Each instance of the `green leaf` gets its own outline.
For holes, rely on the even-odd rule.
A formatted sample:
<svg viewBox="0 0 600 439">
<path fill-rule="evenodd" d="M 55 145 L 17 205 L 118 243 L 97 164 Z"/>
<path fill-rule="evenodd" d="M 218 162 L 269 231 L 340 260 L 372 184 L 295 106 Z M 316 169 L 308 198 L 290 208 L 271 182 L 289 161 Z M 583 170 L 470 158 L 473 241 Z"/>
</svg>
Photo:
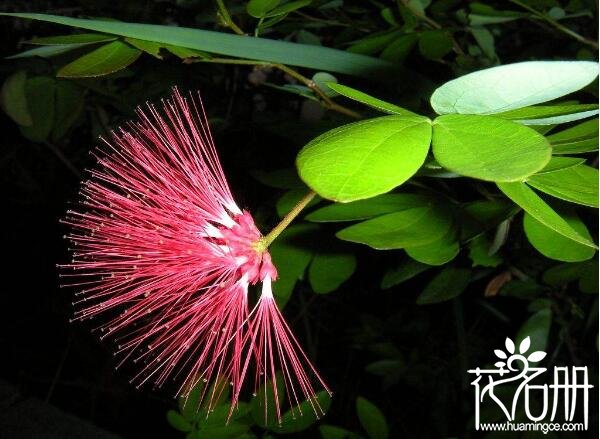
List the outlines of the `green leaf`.
<svg viewBox="0 0 600 439">
<path fill-rule="evenodd" d="M 495 201 L 485 200 L 480 200 L 468 203 L 461 209 L 462 218 L 461 219 L 461 240 L 468 240 L 481 233 L 496 227 L 502 222 L 517 213 L 519 209 L 511 203 L 503 199 L 493 200 Z"/>
<path fill-rule="evenodd" d="M 264 18 L 268 12 L 272 10 L 278 6 L 281 0 L 249 0 L 246 6 L 246 10 L 248 14 L 255 18 Z"/>
<path fill-rule="evenodd" d="M 327 86 L 339 94 L 385 113 L 409 116 L 415 115 L 415 113 L 395 105 L 373 97 L 363 92 L 341 84 L 333 83 L 327 83 Z"/>
<path fill-rule="evenodd" d="M 54 121 L 53 128 L 51 135 L 52 140 L 56 141 L 64 137 L 82 113 L 84 106 L 84 97 L 85 89 L 72 82 L 60 80 L 56 81 Z"/>
<path fill-rule="evenodd" d="M 585 162 L 585 159 L 580 158 L 566 157 L 562 157 L 552 157 L 551 159 L 545 167 L 533 175 L 539 175 L 553 172 L 580 165 Z"/>
<path fill-rule="evenodd" d="M 571 202 L 593 207 L 598 207 L 598 199 L 599 195 L 598 186 L 599 175 L 597 169 L 586 165 L 579 165 L 561 169 L 547 173 L 531 175 L 527 180 L 527 183 L 537 189 L 552 196 Z"/>
<path fill-rule="evenodd" d="M 586 61 L 530 61 L 494 67 L 471 73 L 448 82 L 435 90 L 431 98 L 431 105 L 438 114 L 458 113 L 463 114 L 489 114 L 503 112 L 546 102 L 577 91 L 592 82 L 598 75 L 598 63 Z"/>
<path fill-rule="evenodd" d="M 288 213 L 289 213 L 292 208 L 297 205 L 299 201 L 307 195 L 308 190 L 306 187 L 301 189 L 293 189 L 288 191 L 277 201 L 276 205 L 276 209 L 279 217 L 282 218 Z M 321 201 L 320 197 L 316 196 L 308 203 L 307 208 L 308 208 L 317 204 Z"/>
<path fill-rule="evenodd" d="M 193 427 L 181 414 L 173 410 L 169 410 L 167 413 L 167 420 L 172 427 L 179 431 L 186 432 L 192 431 Z"/>
<path fill-rule="evenodd" d="M 537 220 L 543 224 L 561 235 L 581 244 L 594 248 L 596 248 L 593 242 L 577 233 L 566 221 L 547 204 L 531 189 L 525 183 L 498 183 L 497 185 L 504 194 Z"/>
<path fill-rule="evenodd" d="M 27 138 L 35 142 L 41 142 L 47 140 L 54 126 L 55 98 L 55 80 L 52 78 L 39 76 L 37 77 L 28 78 L 25 84 L 25 93 L 27 100 L 27 105 L 33 124 L 29 126 L 21 126 L 20 129 L 22 134 Z"/>
<path fill-rule="evenodd" d="M 409 179 L 422 165 L 428 152 L 431 135 L 430 121 L 425 117 L 402 116 L 386 116 L 345 125 L 327 132 L 308 143 L 298 154 L 296 163 L 300 176 L 304 182 L 322 197 L 337 201 L 346 202 L 369 198 L 389 191 Z"/>
<path fill-rule="evenodd" d="M 523 218 L 523 227 L 528 240 L 539 252 L 548 258 L 566 262 L 575 262 L 584 261 L 592 258 L 596 252 L 593 248 L 575 242 L 555 232 L 538 221 L 530 215 L 526 213 Z M 592 239 L 585 225 L 573 211 L 563 211 L 560 216 L 581 236 L 591 241 Z"/>
<path fill-rule="evenodd" d="M 437 60 L 442 58 L 452 50 L 453 45 L 452 38 L 444 31 L 436 30 L 422 32 L 419 36 L 419 49 L 424 58 L 433 60 Z"/>
<path fill-rule="evenodd" d="M 380 58 L 393 63 L 399 64 L 403 63 L 420 38 L 414 33 L 410 34 L 401 35 L 389 44 L 380 54 Z"/>
<path fill-rule="evenodd" d="M 263 382 L 256 393 L 250 401 L 250 412 L 253 420 L 258 426 L 275 431 L 279 426 L 276 406 L 276 402 L 274 388 L 277 392 L 277 401 L 281 404 L 285 397 L 285 385 L 283 376 L 279 370 L 275 376 L 275 386 L 272 379 Z"/>
<path fill-rule="evenodd" d="M 591 266 L 596 269 L 597 267 L 597 261 L 589 261 L 591 262 L 573 263 L 567 263 L 555 265 L 544 272 L 541 279 L 548 285 L 556 286 L 565 285 L 576 280 L 579 280 L 583 274 L 587 266 Z"/>
<path fill-rule="evenodd" d="M 421 305 L 426 304 L 433 304 L 449 300 L 461 294 L 466 288 L 470 281 L 471 274 L 470 270 L 451 267 L 447 267 L 440 272 L 427 284 L 422 293 L 417 299 L 417 304 Z"/>
<path fill-rule="evenodd" d="M 404 282 L 431 268 L 429 264 L 424 264 L 412 259 L 406 259 L 398 266 L 385 272 L 380 285 L 381 289 L 387 289 Z"/>
<path fill-rule="evenodd" d="M 461 175 L 491 181 L 515 181 L 520 180 L 542 169 L 551 158 L 551 148 L 544 136 L 529 128 L 511 121 L 489 116 L 465 115 L 454 114 L 437 117 L 433 123 L 433 134 L 432 147 L 435 158 L 443 167 Z"/>
<path fill-rule="evenodd" d="M 527 353 L 532 353 L 538 351 L 545 351 L 547 344 L 550 329 L 552 320 L 552 313 L 550 308 L 545 308 L 532 315 L 523 325 L 519 330 L 515 338 L 517 347 L 526 337 L 530 336 L 530 347 Z"/>
<path fill-rule="evenodd" d="M 110 35 L 95 33 L 82 33 L 78 34 L 74 34 L 36 38 L 26 41 L 27 44 L 42 45 L 54 45 L 85 44 L 89 44 L 113 41 L 117 39 L 114 35 Z"/>
<path fill-rule="evenodd" d="M 402 33 L 397 29 L 372 34 L 352 44 L 346 51 L 357 54 L 370 55 L 375 55 L 381 51 L 397 37 Z"/>
<path fill-rule="evenodd" d="M 325 250 L 316 253 L 309 267 L 308 275 L 309 281 L 314 292 L 320 294 L 326 294 L 336 290 L 340 285 L 350 278 L 356 268 L 356 258 L 353 253 L 343 252 L 336 252 Z"/>
<path fill-rule="evenodd" d="M 352 221 L 366 219 L 415 207 L 422 207 L 432 205 L 433 198 L 422 195 L 403 193 L 394 193 L 392 194 L 383 194 L 372 198 L 346 203 L 336 203 L 320 208 L 309 214 L 305 217 L 306 220 L 314 222 L 335 222 Z"/>
<path fill-rule="evenodd" d="M 416 247 L 426 245 L 439 240 L 447 234 L 452 225 L 453 217 L 442 202 L 431 206 L 410 208 L 399 212 L 384 215 L 351 226 L 341 230 L 335 235 L 340 239 L 353 242 L 365 244 L 376 249 L 394 249 Z"/>
<path fill-rule="evenodd" d="M 442 265 L 452 260 L 458 255 L 460 248 L 457 238 L 457 230 L 453 225 L 444 236 L 434 242 L 420 246 L 406 248 L 406 253 L 413 259 L 422 263 L 435 266 Z"/>
<path fill-rule="evenodd" d="M 313 0 L 294 0 L 296 1 L 291 1 L 277 7 L 271 10 L 264 17 L 274 17 L 289 13 L 309 5 Z"/>
<path fill-rule="evenodd" d="M 159 59 L 164 59 L 160 51 L 165 47 L 160 43 L 151 41 L 147 41 L 133 38 L 125 38 L 124 41 L 130 45 Z"/>
<path fill-rule="evenodd" d="M 475 40 L 485 55 L 492 60 L 496 60 L 498 58 L 495 49 L 495 42 L 494 35 L 487 29 L 483 27 L 474 27 L 469 29 Z"/>
<path fill-rule="evenodd" d="M 387 439 L 389 436 L 389 430 L 385 417 L 378 407 L 363 397 L 358 397 L 356 401 L 356 411 L 361 424 L 370 439 Z"/>
<path fill-rule="evenodd" d="M 492 243 L 485 234 L 483 234 L 478 236 L 469 242 L 469 258 L 471 259 L 473 267 L 481 266 L 484 267 L 496 267 L 502 263 L 502 258 L 496 254 L 491 254 L 490 250 L 492 246 Z"/>
<path fill-rule="evenodd" d="M 134 48 L 123 42 L 119 41 L 114 41 L 103 46 L 79 58 L 63 67 L 57 72 L 57 76 L 62 77 L 76 78 L 85 77 L 95 77 L 110 74 L 125 68 L 131 64 L 139 57 L 142 52 L 138 49 Z"/>
<path fill-rule="evenodd" d="M 200 409 L 202 397 L 205 385 L 203 380 L 199 379 L 198 381 L 187 394 L 183 394 L 178 397 L 178 406 L 182 415 L 186 420 L 191 422 L 196 419 Z"/>
<path fill-rule="evenodd" d="M 27 75 L 25 71 L 21 70 L 9 76 L 4 82 L 0 93 L 1 105 L 4 112 L 19 125 L 24 126 L 29 126 L 33 125 L 33 121 L 27 105 L 26 86 Z"/>
<path fill-rule="evenodd" d="M 283 414 L 281 425 L 274 430 L 279 433 L 296 433 L 305 430 L 311 426 L 329 410 L 331 402 L 331 396 L 325 391 L 319 391 L 314 399 L 303 401 L 297 406 L 291 408 Z M 316 408 L 318 415 L 314 413 Z"/>
<path fill-rule="evenodd" d="M 313 224 L 301 223 L 288 227 L 274 242 L 270 248 L 270 253 L 274 263 L 277 268 L 279 277 L 273 285 L 273 292 L 278 304 L 282 306 L 286 303 L 289 298 L 298 279 L 301 278 L 309 263 L 313 256 L 313 250 L 306 245 L 314 240 L 314 235 L 318 230 L 318 226 Z"/>
<path fill-rule="evenodd" d="M 332 84 L 336 84 L 338 79 L 334 76 L 326 72 L 318 72 L 313 75 L 312 80 L 326 95 L 330 96 L 334 96 L 337 94 L 332 88 L 327 85 Z"/>
<path fill-rule="evenodd" d="M 82 19 L 52 15 L 23 13 L 13 14 L 2 13 L 1 15 L 46 21 L 100 32 L 162 43 L 224 55 L 279 63 L 353 75 L 371 77 L 382 74 L 391 76 L 399 73 L 399 68 L 385 61 L 330 48 L 236 35 L 211 31 L 165 25 L 158 25 Z"/>
<path fill-rule="evenodd" d="M 6 59 L 18 59 L 34 57 L 48 58 L 59 55 L 64 54 L 79 48 L 84 47 L 88 45 L 87 43 L 79 43 L 81 44 L 56 45 L 36 47 L 11 56 L 6 57 Z"/>
<path fill-rule="evenodd" d="M 352 432 L 343 428 L 337 426 L 329 425 L 319 425 L 319 431 L 322 439 L 350 439 L 355 437 Z"/>
<path fill-rule="evenodd" d="M 559 154 L 584 153 L 598 150 L 598 118 L 584 122 L 575 126 L 551 135 L 547 137 L 553 148 L 553 154 Z"/>
<path fill-rule="evenodd" d="M 580 105 L 574 104 L 572 105 L 533 106 L 509 111 L 496 114 L 497 117 L 513 120 L 525 125 L 548 125 L 565 123 L 591 117 L 598 114 L 598 105 L 594 104 L 582 104 Z"/>
</svg>

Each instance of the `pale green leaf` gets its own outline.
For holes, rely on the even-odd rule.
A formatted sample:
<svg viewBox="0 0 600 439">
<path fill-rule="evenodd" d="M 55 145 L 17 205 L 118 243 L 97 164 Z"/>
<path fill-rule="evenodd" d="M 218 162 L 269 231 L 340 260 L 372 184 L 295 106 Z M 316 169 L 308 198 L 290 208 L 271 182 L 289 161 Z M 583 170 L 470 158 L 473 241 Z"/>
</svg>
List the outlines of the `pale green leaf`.
<svg viewBox="0 0 600 439">
<path fill-rule="evenodd" d="M 526 125 L 551 125 L 565 123 L 587 118 L 594 116 L 598 114 L 598 105 L 594 104 L 573 104 L 569 105 L 533 106 L 513 110 L 496 114 L 497 117 L 513 120 Z"/>
<path fill-rule="evenodd" d="M 450 81 L 435 90 L 431 98 L 432 107 L 439 114 L 457 113 L 462 114 L 489 114 L 502 112 L 550 101 L 574 92 L 591 83 L 598 75 L 598 66 L 597 62 L 581 61 L 530 61 L 494 67 L 471 73 Z"/>
</svg>

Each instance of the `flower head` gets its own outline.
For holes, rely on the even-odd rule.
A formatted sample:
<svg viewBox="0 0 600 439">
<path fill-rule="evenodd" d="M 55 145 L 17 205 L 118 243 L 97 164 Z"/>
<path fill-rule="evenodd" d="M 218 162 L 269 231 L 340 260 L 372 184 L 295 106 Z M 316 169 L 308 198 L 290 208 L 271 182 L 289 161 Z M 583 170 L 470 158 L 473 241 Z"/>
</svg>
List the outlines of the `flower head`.
<svg viewBox="0 0 600 439">
<path fill-rule="evenodd" d="M 293 402 L 298 403 L 294 386 L 309 400 L 316 394 L 303 367 L 308 367 L 323 385 L 277 308 L 271 292 L 271 280 L 278 276 L 268 252 L 260 244 L 262 236 L 249 213 L 239 208 L 233 198 L 219 161 L 201 101 L 183 96 L 175 89 L 172 98 L 162 101 L 162 112 L 152 105 L 138 111 L 139 120 L 118 131 L 94 153 L 98 163 L 82 186 L 80 208 L 69 211 L 64 221 L 72 229 L 67 236 L 72 245 L 72 262 L 62 266 L 62 276 L 69 278 L 68 284 L 77 287 L 74 320 L 101 318 L 101 337 L 115 339 L 122 361 L 131 360 L 141 365 L 132 380 L 138 386 L 148 382 L 160 387 L 172 378 L 178 382 L 178 395 L 184 395 L 199 381 L 228 380 L 233 387 L 232 409 L 236 405 L 250 366 L 256 368 L 258 377 L 265 373 L 272 376 L 275 367 L 280 367 Z M 254 307 L 249 306 L 248 287 L 263 281 L 263 292 Z"/>
</svg>

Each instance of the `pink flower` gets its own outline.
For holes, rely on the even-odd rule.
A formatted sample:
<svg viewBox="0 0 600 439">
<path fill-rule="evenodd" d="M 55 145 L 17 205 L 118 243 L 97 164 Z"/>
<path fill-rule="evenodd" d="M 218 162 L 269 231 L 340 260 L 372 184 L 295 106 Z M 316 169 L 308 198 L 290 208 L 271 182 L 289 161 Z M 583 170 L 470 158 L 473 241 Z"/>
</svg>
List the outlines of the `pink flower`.
<svg viewBox="0 0 600 439">
<path fill-rule="evenodd" d="M 74 320 L 102 318 L 101 338 L 113 338 L 123 362 L 129 359 L 140 364 L 139 372 L 131 380 L 139 386 L 148 382 L 160 387 L 170 380 L 177 381 L 178 395 L 186 395 L 200 380 L 214 382 L 218 377 L 227 379 L 233 387 L 232 410 L 236 407 L 249 367 L 255 367 L 257 384 L 281 369 L 290 403 L 296 406 L 302 397 L 316 402 L 312 379 L 327 388 L 302 350 L 277 308 L 271 290 L 271 281 L 278 276 L 269 254 L 260 244 L 262 236 L 249 213 L 239 208 L 233 199 L 218 158 L 201 101 L 183 97 L 175 88 L 172 98 L 162 101 L 162 114 L 152 105 L 138 111 L 139 120 L 113 134 L 112 139 L 94 153 L 98 163 L 80 191 L 82 199 L 78 210 L 69 211 L 64 222 L 72 228 L 67 236 L 72 244 L 73 262 L 62 266 L 62 276 L 71 278 L 69 285 L 77 287 Z M 253 308 L 249 307 L 248 286 L 263 282 L 262 294 Z M 219 395 L 204 395 L 212 403 Z M 321 412 L 318 404 L 313 406 L 317 415 Z M 279 405 L 276 415 L 281 418 Z"/>
</svg>

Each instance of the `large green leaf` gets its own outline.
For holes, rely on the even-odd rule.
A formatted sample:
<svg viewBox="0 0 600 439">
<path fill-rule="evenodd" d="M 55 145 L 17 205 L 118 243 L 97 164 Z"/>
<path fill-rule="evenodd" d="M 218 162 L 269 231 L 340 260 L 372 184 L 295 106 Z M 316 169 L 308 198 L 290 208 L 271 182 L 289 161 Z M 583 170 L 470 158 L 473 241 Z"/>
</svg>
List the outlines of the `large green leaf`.
<svg viewBox="0 0 600 439">
<path fill-rule="evenodd" d="M 385 113 L 401 115 L 416 115 L 412 112 L 396 105 L 371 96 L 365 93 L 347 86 L 340 84 L 330 82 L 326 85 L 339 94 Z"/>
<path fill-rule="evenodd" d="M 389 436 L 389 430 L 385 417 L 379 408 L 365 398 L 358 397 L 356 401 L 356 409 L 359 421 L 370 439 L 387 439 Z"/>
<path fill-rule="evenodd" d="M 78 78 L 83 77 L 93 77 L 105 75 L 118 71 L 126 67 L 132 63 L 139 57 L 142 52 L 138 49 L 131 46 L 121 41 L 113 41 L 79 58 L 63 67 L 57 72 L 57 76 L 62 77 Z"/>
<path fill-rule="evenodd" d="M 577 262 L 591 259 L 595 253 L 595 249 L 578 243 L 559 234 L 541 223 L 530 215 L 526 213 L 523 219 L 523 226 L 527 237 L 529 241 L 540 253 L 549 258 L 566 262 Z M 574 212 L 561 212 L 563 218 L 578 234 L 591 241 L 591 237 L 585 225 L 577 216 Z"/>
<path fill-rule="evenodd" d="M 549 101 L 579 90 L 593 81 L 598 75 L 598 63 L 586 61 L 530 61 L 494 67 L 471 73 L 445 83 L 434 92 L 431 98 L 431 105 L 438 114 L 458 113 L 463 114 L 490 114 L 508 111 Z"/>
<path fill-rule="evenodd" d="M 553 230 L 563 236 L 581 244 L 591 247 L 596 248 L 593 242 L 575 231 L 562 217 L 547 204 L 530 188 L 524 183 L 517 182 L 515 183 L 497 183 L 499 189 L 509 198 L 522 208 L 534 218 L 547 227 Z"/>
<path fill-rule="evenodd" d="M 422 293 L 417 300 L 417 304 L 432 304 L 442 302 L 453 298 L 459 295 L 465 290 L 469 283 L 471 274 L 470 270 L 451 267 L 447 267 L 440 272 L 427 284 Z"/>
<path fill-rule="evenodd" d="M 599 131 L 598 118 L 581 123 L 575 126 L 548 136 L 547 138 L 553 148 L 553 154 L 559 154 L 584 153 L 598 150 L 598 135 Z"/>
<path fill-rule="evenodd" d="M 308 274 L 309 281 L 315 293 L 322 294 L 326 294 L 334 291 L 353 274 L 356 268 L 356 257 L 351 253 L 339 251 L 338 252 L 325 250 L 317 253 L 314 257 L 309 267 Z"/>
<path fill-rule="evenodd" d="M 391 194 L 383 194 L 372 198 L 346 203 L 335 203 L 316 210 L 307 215 L 304 219 L 315 222 L 335 222 L 352 221 L 366 219 L 415 207 L 422 207 L 432 204 L 433 199 L 424 195 L 403 193 L 395 193 Z"/>
<path fill-rule="evenodd" d="M 598 105 L 594 104 L 574 104 L 570 105 L 534 106 L 512 110 L 507 112 L 499 113 L 495 116 L 516 121 L 525 125 L 548 125 L 565 123 L 591 117 L 598 114 Z"/>
<path fill-rule="evenodd" d="M 514 181 L 521 180 L 543 168 L 551 158 L 551 148 L 547 140 L 535 130 L 511 121 L 489 116 L 467 115 L 455 115 L 439 116 L 433 123 L 433 133 L 432 148 L 436 160 L 445 168 L 462 175 L 489 181 Z"/>
<path fill-rule="evenodd" d="M 3 13 L 2 15 L 45 21 L 100 32 L 143 40 L 159 42 L 217 54 L 285 64 L 354 75 L 369 77 L 379 74 L 391 75 L 399 71 L 398 67 L 385 61 L 344 51 L 324 47 L 258 38 L 190 28 L 103 20 L 89 20 L 52 15 L 29 13 Z"/>
<path fill-rule="evenodd" d="M 416 116 L 386 116 L 345 125 L 327 132 L 308 143 L 300 152 L 297 158 L 297 166 L 300 176 L 308 186 L 324 198 L 345 202 L 368 198 L 387 192 L 404 182 L 415 174 L 424 161 L 428 151 L 431 137 L 431 125 L 427 118 Z"/>
<path fill-rule="evenodd" d="M 396 249 L 423 246 L 439 240 L 447 234 L 452 225 L 452 215 L 442 203 L 424 207 L 410 208 L 399 212 L 388 214 L 353 225 L 338 232 L 336 236 L 343 240 L 365 244 L 377 249 Z"/>
<path fill-rule="evenodd" d="M 532 175 L 527 179 L 527 183 L 537 189 L 552 196 L 571 202 L 593 207 L 598 207 L 599 187 L 599 174 L 596 168 L 581 164 L 583 165 L 573 166 L 546 173 Z"/>
</svg>

